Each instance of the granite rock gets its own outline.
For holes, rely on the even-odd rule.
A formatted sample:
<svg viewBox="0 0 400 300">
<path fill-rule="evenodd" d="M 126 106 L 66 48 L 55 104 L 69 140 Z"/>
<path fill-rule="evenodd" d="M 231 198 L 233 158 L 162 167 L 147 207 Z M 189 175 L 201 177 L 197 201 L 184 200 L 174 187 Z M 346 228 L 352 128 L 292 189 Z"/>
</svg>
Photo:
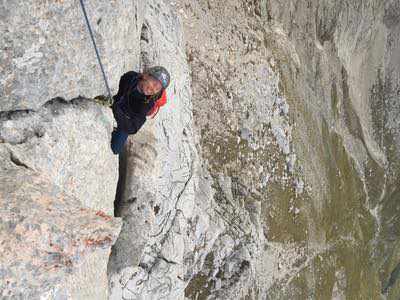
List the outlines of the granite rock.
<svg viewBox="0 0 400 300">
<path fill-rule="evenodd" d="M 111 151 L 110 146 L 111 132 L 115 122 L 110 109 L 98 105 L 92 100 L 80 98 L 69 101 L 62 100 L 60 97 L 49 101 L 37 111 L 17 111 L 0 113 L 0 146 L 6 154 L 4 158 L 32 170 L 43 173 L 52 178 L 53 183 L 80 200 L 83 206 L 100 209 L 109 215 L 113 215 L 115 194 L 118 177 L 118 159 Z"/>
<path fill-rule="evenodd" d="M 7 172 L 2 171 L 0 175 L 1 188 L 0 193 L 0 209 L 1 221 L 0 242 L 2 246 L 1 265 L 1 297 L 17 299 L 51 299 L 82 298 L 85 294 L 87 299 L 107 299 L 107 282 L 106 269 L 99 266 L 107 261 L 111 246 L 117 237 L 121 224 L 120 220 L 107 215 L 100 211 L 82 207 L 79 200 L 66 194 L 57 186 L 52 183 L 52 178 L 38 173 L 21 166 L 7 168 Z M 96 267 L 86 267 L 91 257 L 96 257 Z M 78 276 L 86 280 L 72 280 Z M 94 268 L 97 272 L 91 273 Z"/>
<path fill-rule="evenodd" d="M 104 87 L 78 2 L 67 0 L 45 5 L 30 1 L 0 4 L 3 53 L 0 57 L 0 143 L 2 199 L 19 200 L 27 208 L 20 212 L 15 201 L 3 201 L 1 237 L 7 247 L 7 256 L 0 274 L 9 281 L 3 290 L 17 297 L 137 299 L 398 299 L 400 292 L 398 210 L 400 160 L 399 85 L 400 72 L 399 5 L 397 0 L 336 1 L 320 0 L 300 1 L 296 0 L 222 1 L 213 0 L 85 1 L 113 92 L 117 86 L 119 76 L 132 69 L 138 71 L 155 64 L 163 65 L 171 72 L 172 82 L 168 90 L 169 101 L 154 119 L 149 119 L 139 133 L 130 137 L 118 163 L 108 147 L 113 122 L 110 110 L 77 95 L 90 97 L 104 93 Z M 52 257 L 38 250 L 49 247 L 35 231 L 40 224 L 50 224 L 63 248 Z M 60 265 L 55 272 L 43 272 L 36 263 L 54 264 Z M 116 238 L 118 221 L 111 218 L 115 193 L 115 216 L 122 218 L 121 234 Z M 26 256 L 17 262 L 12 260 L 13 249 L 25 249 Z M 23 281 L 15 281 L 22 267 L 30 270 Z M 22 237 L 35 244 L 17 244 Z M 105 285 L 106 262 L 109 294 Z M 39 221 L 29 218 L 30 209 Z M 44 288 L 46 282 L 52 284 L 53 290 Z M 77 239 L 90 241 L 82 246 Z M 107 255 L 114 240 L 109 262 Z M 71 219 L 61 217 L 75 212 Z"/>
<path fill-rule="evenodd" d="M 203 158 L 213 180 L 215 210 L 221 210 L 227 231 L 223 233 L 234 241 L 235 247 L 215 247 L 208 257 L 208 262 L 190 281 L 185 293 L 190 299 L 277 299 L 334 298 L 397 299 L 400 294 L 397 217 L 399 190 L 399 78 L 399 1 L 274 1 L 183 1 L 176 1 L 179 14 L 183 20 L 187 52 L 191 70 L 195 129 L 199 134 Z M 242 272 L 227 272 L 226 266 L 243 266 Z"/>
<path fill-rule="evenodd" d="M 35 1 L 3 1 L 0 5 L 0 27 L 2 34 L 0 38 L 1 51 L 0 60 L 0 110 L 5 111 L 25 109 L 37 109 L 48 100 L 57 97 L 72 99 L 82 95 L 89 97 L 107 94 L 102 76 L 89 35 L 79 1 L 57 1 L 49 3 L 39 3 Z M 132 67 L 134 63 L 131 59 L 139 54 L 139 47 L 131 41 L 138 39 L 141 28 L 136 26 L 141 23 L 143 8 L 143 1 L 84 1 L 89 18 L 109 82 L 111 90 L 115 93 L 118 87 L 119 74 Z"/>
</svg>

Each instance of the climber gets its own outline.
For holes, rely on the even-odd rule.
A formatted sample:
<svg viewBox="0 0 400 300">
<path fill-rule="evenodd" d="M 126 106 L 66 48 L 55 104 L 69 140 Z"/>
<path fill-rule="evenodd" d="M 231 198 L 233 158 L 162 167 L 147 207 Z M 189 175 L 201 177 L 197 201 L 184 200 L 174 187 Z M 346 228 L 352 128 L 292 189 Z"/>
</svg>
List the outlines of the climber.
<svg viewBox="0 0 400 300">
<path fill-rule="evenodd" d="M 117 123 L 117 126 L 112 133 L 111 144 L 111 148 L 114 154 L 118 154 L 122 152 L 125 143 L 129 134 L 134 134 L 142 127 L 146 120 L 146 116 L 150 116 L 154 117 L 157 113 L 160 107 L 166 103 L 166 89 L 170 82 L 170 75 L 164 67 L 159 66 L 155 66 L 146 70 L 142 73 L 138 73 L 133 71 L 128 72 L 123 75 L 120 80 L 118 93 L 113 96 L 114 101 L 112 105 L 112 110 Z"/>
</svg>

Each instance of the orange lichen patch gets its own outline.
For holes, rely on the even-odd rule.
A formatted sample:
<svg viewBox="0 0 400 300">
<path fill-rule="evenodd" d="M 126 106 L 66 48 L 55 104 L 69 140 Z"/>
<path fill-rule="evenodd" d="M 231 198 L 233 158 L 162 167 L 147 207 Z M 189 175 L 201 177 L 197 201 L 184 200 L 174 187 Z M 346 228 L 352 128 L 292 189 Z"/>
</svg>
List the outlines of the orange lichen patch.
<svg viewBox="0 0 400 300">
<path fill-rule="evenodd" d="M 106 236 L 106 237 L 99 239 L 88 238 L 84 240 L 85 245 L 90 247 L 93 246 L 103 246 L 107 244 L 111 243 L 112 240 L 110 236 Z"/>
<path fill-rule="evenodd" d="M 100 210 L 96 212 L 96 215 L 101 217 L 105 219 L 107 221 L 113 220 L 112 219 L 112 217 L 104 213 L 104 212 Z"/>
</svg>

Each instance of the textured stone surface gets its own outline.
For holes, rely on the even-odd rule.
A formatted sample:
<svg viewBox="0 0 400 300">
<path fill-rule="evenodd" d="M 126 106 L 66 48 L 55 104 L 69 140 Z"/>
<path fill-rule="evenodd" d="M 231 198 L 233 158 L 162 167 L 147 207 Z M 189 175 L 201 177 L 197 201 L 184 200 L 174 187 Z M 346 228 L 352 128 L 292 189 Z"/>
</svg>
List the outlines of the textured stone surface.
<svg viewBox="0 0 400 300">
<path fill-rule="evenodd" d="M 80 200 L 84 206 L 102 210 L 108 214 L 113 215 L 113 205 L 118 177 L 118 158 L 110 151 L 110 141 L 114 120 L 110 109 L 102 107 L 87 99 L 76 99 L 69 102 L 60 99 L 56 99 L 48 102 L 36 112 L 30 111 L 20 111 L 0 114 L 0 145 L 7 153 L 3 159 L 8 159 L 35 171 L 43 173 L 52 178 L 53 183 Z"/>
<path fill-rule="evenodd" d="M 0 156 L 2 163 L 0 167 L 0 242 L 2 246 L 1 269 L 1 296 L 22 299 L 108 299 L 107 263 L 109 258 L 111 246 L 115 241 L 121 227 L 121 221 L 113 217 L 114 199 L 118 176 L 118 159 L 112 154 L 109 144 L 113 121 L 110 109 L 102 107 L 87 99 L 75 99 L 69 102 L 61 99 L 56 99 L 48 102 L 37 111 L 0 112 Z"/>
<path fill-rule="evenodd" d="M 162 1 L 148 1 L 144 23 L 145 40 L 141 40 L 141 67 L 150 64 L 162 64 L 171 72 L 172 81 L 168 91 L 170 101 L 161 110 L 154 120 L 149 120 L 140 132 L 129 139 L 126 151 L 121 159 L 121 189 L 118 195 L 116 215 L 122 217 L 124 221 L 120 236 L 113 247 L 109 265 L 111 299 L 129 298 L 134 299 L 183 299 L 185 287 L 195 270 L 200 269 L 223 225 L 212 210 L 212 193 L 210 183 L 203 175 L 199 156 L 195 144 L 193 126 L 189 72 L 183 47 L 182 28 L 174 10 L 169 4 Z"/>
<path fill-rule="evenodd" d="M 289 38 L 290 44 L 295 48 L 301 63 L 297 73 L 290 70 L 295 64 L 291 56 L 281 57 L 278 65 L 285 83 L 284 93 L 292 95 L 294 112 L 300 115 L 296 119 L 297 129 L 293 134 L 298 156 L 303 162 L 305 179 L 313 189 L 309 194 L 312 205 L 319 216 L 313 218 L 315 224 L 314 237 L 308 241 L 316 240 L 323 248 L 334 249 L 321 253 L 321 258 L 310 260 L 309 267 L 299 272 L 297 281 L 290 282 L 287 290 L 275 290 L 270 294 L 276 297 L 298 297 L 314 288 L 316 295 L 331 295 L 335 289 L 349 298 L 380 298 L 397 299 L 400 294 L 398 276 L 395 271 L 398 264 L 398 232 L 393 229 L 398 226 L 395 215 L 398 208 L 399 186 L 399 168 L 398 159 L 400 151 L 398 117 L 400 113 L 399 98 L 400 62 L 398 41 L 400 32 L 399 22 L 400 8 L 397 1 L 365 1 L 358 3 L 347 1 L 313 1 L 309 6 L 291 1 L 286 4 L 270 1 L 270 18 Z M 297 80 L 291 80 L 297 74 Z M 323 280 L 316 280 L 322 276 Z"/>
<path fill-rule="evenodd" d="M 375 299 L 386 296 L 390 299 L 397 299 L 399 294 L 398 263 L 397 203 L 398 196 L 399 114 L 399 10 L 398 1 L 271 1 L 233 1 L 221 3 L 216 1 L 176 1 L 184 24 L 187 54 L 192 71 L 194 116 L 202 151 L 217 191 L 214 198 L 221 208 L 231 207 L 231 214 L 224 208 L 225 220 L 229 224 L 226 234 L 240 246 L 231 248 L 221 264 L 221 253 L 227 248 L 215 247 L 203 269 L 192 277 L 185 294 L 192 299 L 235 299 L 248 297 L 252 299 L 358 298 Z M 231 230 L 236 227 L 240 231 L 248 232 L 252 242 L 246 241 Z M 226 266 L 241 266 L 236 277 L 226 271 Z M 262 65 L 269 75 L 259 76 Z M 253 253 L 246 256 L 235 254 L 239 251 Z"/>
<path fill-rule="evenodd" d="M 97 105 L 91 100 L 80 98 L 69 101 L 58 98 L 45 103 L 35 111 L 23 110 L 0 112 L 0 155 L 2 163 L 0 167 L 1 193 L 1 234 L 2 255 L 1 296 L 22 299 L 108 299 L 108 289 L 107 264 L 109 258 L 111 246 L 115 241 L 121 227 L 121 221 L 113 217 L 115 195 L 118 177 L 118 158 L 112 154 L 110 147 L 110 137 L 114 121 L 110 109 Z"/>
<path fill-rule="evenodd" d="M 149 120 L 138 134 L 129 138 L 124 154 L 119 159 L 120 174 L 115 214 L 123 219 L 122 230 L 112 250 L 107 270 L 110 299 L 396 299 L 400 296 L 398 212 L 400 156 L 399 90 L 400 66 L 399 60 L 400 8 L 397 0 L 336 1 L 320 0 L 172 1 L 149 0 L 145 1 L 87 1 L 88 9 L 113 91 L 122 72 L 155 64 L 165 65 L 172 73 L 172 83 L 168 91 L 170 100 L 153 121 Z M 39 289 L 35 293 L 45 298 L 102 299 L 108 297 L 105 288 L 105 261 L 111 244 L 81 253 L 81 244 L 71 245 L 75 235 L 90 239 L 94 234 L 115 233 L 105 219 L 84 206 L 111 213 L 115 189 L 117 160 L 109 151 L 109 135 L 113 124 L 110 111 L 83 99 L 75 99 L 68 104 L 58 99 L 41 106 L 56 95 L 70 99 L 80 94 L 88 97 L 104 93 L 104 88 L 78 4 L 68 0 L 45 5 L 30 1 L 0 4 L 3 53 L 0 57 L 1 111 L 31 108 L 37 111 L 2 112 L 0 116 L 0 149 L 2 180 L 19 184 L 18 177 L 29 179 L 19 189 L 2 194 L 27 200 L 42 194 L 56 197 L 52 220 L 77 209 L 85 218 L 62 219 L 53 226 L 54 232 L 69 246 L 67 254 L 77 259 L 71 268 L 64 265 L 55 273 L 43 273 L 33 266 L 32 273 L 41 275 L 6 286 L 17 295 L 29 296 L 32 284 L 53 283 L 53 290 Z M 18 232 L 8 220 L 2 227 L 2 239 L 18 240 Z M 37 261 L 29 254 L 43 248 L 22 244 L 29 250 L 23 268 L 30 269 Z M 6 203 L 1 208 L 7 217 L 27 212 L 9 212 Z M 27 225 L 22 233 L 29 239 L 35 234 Z M 12 263 L 0 275 L 20 267 Z M 40 205 L 35 207 L 42 218 L 47 218 L 48 212 L 40 213 Z M 88 227 L 83 225 L 85 219 L 92 220 Z M 67 229 L 63 234 L 59 229 L 65 225 Z M 37 258 L 46 261 L 45 254 Z M 17 223 L 26 224 L 22 217 Z M 57 200 L 62 193 L 64 201 Z"/>
<path fill-rule="evenodd" d="M 2 33 L 0 40 L 1 49 L 0 62 L 0 110 L 37 109 L 45 102 L 54 97 L 62 97 L 66 99 L 71 99 L 82 95 L 88 97 L 107 94 L 91 41 L 84 20 L 79 1 L 56 1 L 52 2 L 22 1 L 0 1 L 0 29 Z M 133 67 L 132 58 L 138 55 L 139 46 L 131 41 L 137 40 L 141 29 L 134 26 L 141 23 L 143 1 L 109 1 L 84 1 L 87 7 L 87 11 L 112 91 L 116 91 L 120 74 Z"/>
<path fill-rule="evenodd" d="M 107 283 L 104 266 L 102 274 L 100 266 L 96 266 L 97 276 L 90 276 L 89 268 L 82 267 L 88 256 L 97 255 L 97 265 L 105 264 L 111 246 L 115 240 L 120 228 L 120 220 L 102 214 L 91 209 L 83 208 L 78 200 L 65 194 L 60 188 L 51 183 L 51 178 L 44 176 L 22 167 L 11 166 L 0 173 L 0 209 L 1 221 L 0 242 L 2 247 L 1 264 L 1 298 L 39 299 L 42 295 L 47 295 L 49 299 L 60 299 L 68 297 L 82 298 L 77 296 L 86 294 L 90 291 L 91 299 L 106 299 Z M 97 282 L 89 285 L 83 280 L 74 281 L 74 288 L 68 287 L 68 281 L 77 274 L 82 277 L 88 277 Z M 80 289 L 85 289 L 87 293 L 73 292 Z"/>
</svg>

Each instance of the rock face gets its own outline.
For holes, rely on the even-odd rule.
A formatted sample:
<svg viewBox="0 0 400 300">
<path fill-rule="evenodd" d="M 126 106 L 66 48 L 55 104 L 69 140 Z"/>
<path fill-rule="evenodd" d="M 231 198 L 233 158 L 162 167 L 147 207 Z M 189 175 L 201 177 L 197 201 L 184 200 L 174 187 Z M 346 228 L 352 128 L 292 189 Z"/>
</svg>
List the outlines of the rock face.
<svg viewBox="0 0 400 300">
<path fill-rule="evenodd" d="M 120 159 L 120 175 L 119 190 L 116 201 L 116 216 L 122 217 L 124 221 L 120 236 L 113 247 L 108 269 L 110 280 L 111 299 L 183 299 L 185 286 L 194 273 L 202 267 L 207 255 L 223 225 L 212 209 L 212 192 L 210 183 L 203 173 L 194 138 L 189 72 L 184 51 L 182 28 L 172 6 L 162 1 L 147 1 L 141 37 L 141 56 L 137 58 L 142 67 L 151 64 L 162 64 L 172 73 L 172 81 L 168 91 L 170 99 L 166 107 L 162 109 L 154 120 L 149 119 L 141 131 L 130 138 L 124 154 Z"/>
<path fill-rule="evenodd" d="M 118 159 L 110 150 L 110 134 L 114 125 L 111 110 L 97 105 L 93 101 L 82 98 L 69 99 L 82 95 L 93 96 L 104 94 L 104 86 L 78 1 L 59 1 L 46 5 L 32 1 L 0 3 L 0 20 L 2 53 L 0 57 L 0 101 L 1 211 L 1 240 L 2 250 L 1 289 L 2 297 L 29 299 L 108 299 L 107 265 L 111 246 L 115 241 L 121 227 L 121 221 L 113 217 L 115 195 L 118 178 Z M 135 53 L 140 49 L 128 41 L 141 31 L 132 27 L 131 18 L 140 19 L 141 3 L 122 2 L 114 3 L 85 1 L 101 53 L 107 74 L 115 73 L 120 74 L 131 66 L 130 53 Z M 113 92 L 117 86 L 118 76 L 110 77 L 110 84 Z"/>
<path fill-rule="evenodd" d="M 194 114 L 203 154 L 217 190 L 214 198 L 223 210 L 229 229 L 235 228 L 250 240 L 230 232 L 225 233 L 240 245 L 229 252 L 221 262 L 222 247 L 215 248 L 203 270 L 193 277 L 186 290 L 186 295 L 192 297 L 226 299 L 252 298 L 259 299 L 326 299 L 380 298 L 397 299 L 400 294 L 397 220 L 399 176 L 399 89 L 400 59 L 399 55 L 400 9 L 397 1 L 364 1 L 356 4 L 352 1 L 231 1 L 227 4 L 214 1 L 178 1 L 184 24 L 188 56 L 192 71 Z M 227 266 L 236 266 L 236 276 L 227 271 Z M 236 255 L 248 251 L 247 257 Z"/>
<path fill-rule="evenodd" d="M 101 74 L 84 20 L 79 1 L 56 1 L 52 3 L 39 3 L 33 1 L 23 1 L 1 2 L 0 7 L 0 20 L 2 53 L 0 57 L 1 72 L 0 79 L 0 110 L 4 111 L 20 109 L 37 109 L 44 103 L 52 98 L 59 97 L 70 99 L 83 95 L 87 97 L 92 97 L 105 94 L 105 88 Z M 136 44 L 130 41 L 136 40 L 141 29 L 134 26 L 141 23 L 143 1 L 103 1 L 84 1 L 93 29 L 97 44 L 103 60 L 105 71 L 109 78 L 112 91 L 116 91 L 119 77 L 111 74 L 121 74 L 133 66 L 132 58 L 137 57 L 139 48 Z"/>
<path fill-rule="evenodd" d="M 104 267 L 102 273 L 100 267 L 92 263 L 91 267 L 86 266 L 94 258 L 97 264 L 107 261 L 111 244 L 115 241 L 121 221 L 84 207 L 77 199 L 67 195 L 57 186 L 52 183 L 51 179 L 20 166 L 10 166 L 5 175 L 2 171 L 0 178 L 1 187 L 0 194 L 0 201 L 1 229 L 0 238 L 2 247 L 1 264 L 1 298 L 26 299 L 64 299 L 68 298 L 77 299 L 106 299 L 107 276 Z M 86 278 L 79 281 L 75 278 Z"/>
<path fill-rule="evenodd" d="M 46 174 L 51 178 L 53 183 L 80 200 L 83 205 L 95 209 L 100 209 L 108 214 L 113 215 L 114 208 L 113 201 L 115 194 L 118 177 L 118 159 L 111 153 L 109 143 L 114 122 L 111 110 L 99 106 L 92 101 L 84 99 L 75 99 L 69 102 L 59 98 L 48 102 L 36 112 L 32 111 L 20 111 L 3 113 L 0 117 L 0 138 L 2 142 L 1 147 L 10 153 L 5 153 L 4 159 L 13 161 L 29 169 Z"/>
<path fill-rule="evenodd" d="M 113 217 L 113 205 L 118 175 L 117 158 L 110 152 L 109 145 L 110 132 L 113 124 L 110 110 L 100 107 L 93 102 L 85 99 L 77 99 L 67 102 L 61 99 L 55 99 L 48 102 L 36 112 L 26 111 L 5 112 L 0 115 L 0 155 L 2 163 L 0 169 L 0 210 L 1 222 L 0 239 L 2 247 L 1 266 L 1 297 L 28 299 L 107 299 L 108 287 L 106 268 L 111 247 L 116 239 L 121 227 L 121 221 Z"/>
<path fill-rule="evenodd" d="M 207 0 L 85 1 L 112 89 L 116 92 L 119 76 L 130 70 L 142 70 L 151 65 L 161 64 L 171 71 L 172 81 L 168 91 L 169 101 L 154 119 L 149 119 L 139 133 L 129 138 L 123 154 L 117 159 L 109 149 L 110 133 L 114 125 L 111 111 L 85 98 L 104 94 L 104 87 L 78 2 L 67 0 L 45 5 L 30 1 L 0 4 L 2 43 L 0 86 L 0 187 L 1 292 L 3 297 L 45 299 L 398 299 L 400 292 L 399 222 L 400 134 L 400 6 L 397 0 L 334 1 L 316 0 L 213 1 Z"/>
</svg>

